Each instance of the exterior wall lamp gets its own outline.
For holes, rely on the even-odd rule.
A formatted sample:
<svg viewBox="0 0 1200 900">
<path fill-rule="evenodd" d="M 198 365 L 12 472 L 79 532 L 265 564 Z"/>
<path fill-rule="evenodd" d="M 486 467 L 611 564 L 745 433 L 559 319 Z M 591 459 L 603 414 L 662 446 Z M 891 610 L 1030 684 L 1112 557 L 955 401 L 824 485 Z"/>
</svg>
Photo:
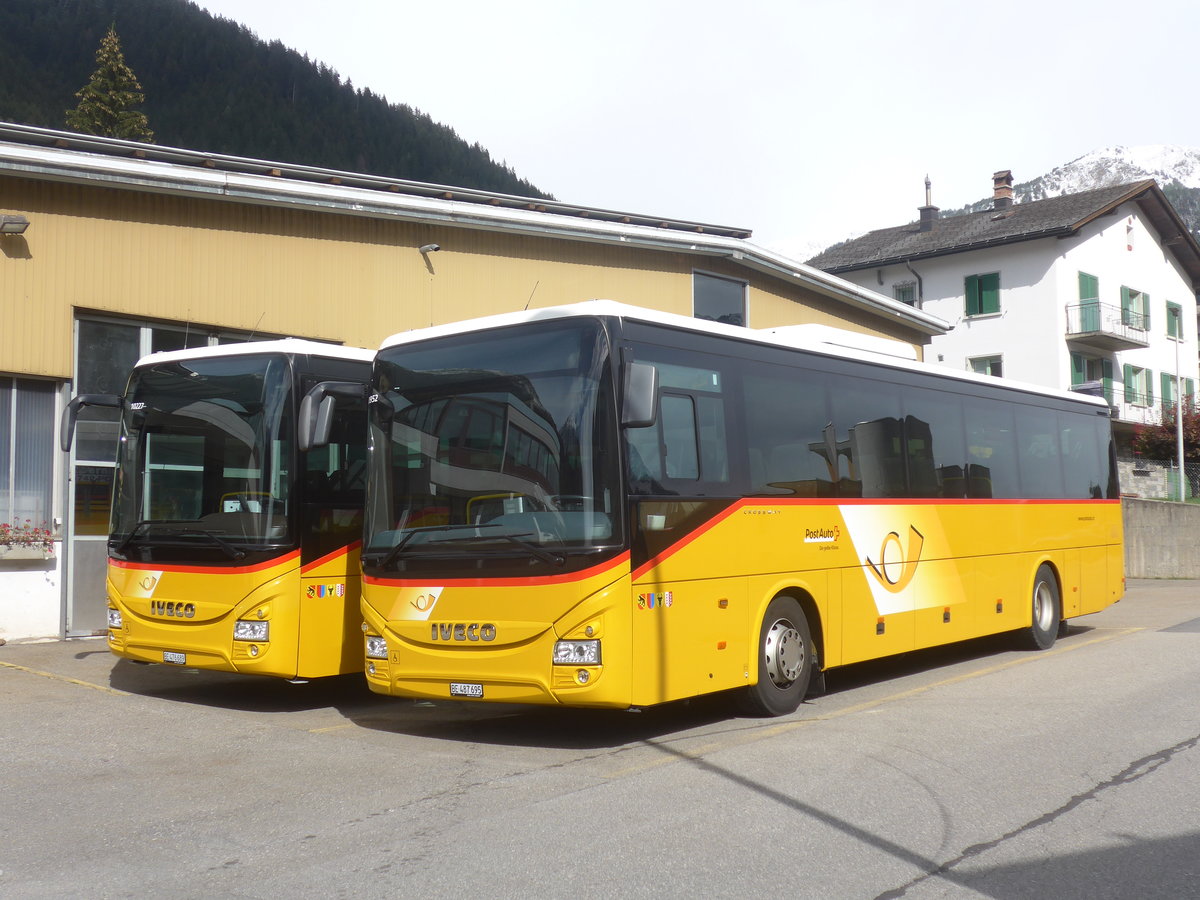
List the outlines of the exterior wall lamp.
<svg viewBox="0 0 1200 900">
<path fill-rule="evenodd" d="M 24 233 L 29 225 L 29 220 L 23 215 L 6 215 L 0 216 L 0 234 L 10 234 L 19 235 Z"/>
</svg>

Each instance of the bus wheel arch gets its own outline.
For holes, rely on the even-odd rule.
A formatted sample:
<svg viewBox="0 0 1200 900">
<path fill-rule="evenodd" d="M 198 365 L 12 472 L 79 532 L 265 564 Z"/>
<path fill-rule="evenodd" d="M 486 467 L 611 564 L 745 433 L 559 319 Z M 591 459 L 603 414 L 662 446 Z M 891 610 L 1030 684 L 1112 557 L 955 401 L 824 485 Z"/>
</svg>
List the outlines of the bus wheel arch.
<svg viewBox="0 0 1200 900">
<path fill-rule="evenodd" d="M 1062 603 L 1061 584 L 1057 570 L 1050 562 L 1043 562 L 1038 566 L 1033 581 L 1029 599 L 1031 618 L 1030 626 L 1020 632 L 1022 644 L 1029 649 L 1038 650 L 1046 650 L 1053 646 L 1060 632 L 1062 619 Z"/>
<path fill-rule="evenodd" d="M 746 713 L 761 716 L 779 716 L 794 712 L 804 700 L 817 665 L 817 644 L 814 639 L 815 605 L 810 597 L 800 593 L 801 599 L 790 593 L 779 593 L 768 604 L 760 621 L 755 646 L 756 681 L 740 690 L 739 705 Z"/>
</svg>

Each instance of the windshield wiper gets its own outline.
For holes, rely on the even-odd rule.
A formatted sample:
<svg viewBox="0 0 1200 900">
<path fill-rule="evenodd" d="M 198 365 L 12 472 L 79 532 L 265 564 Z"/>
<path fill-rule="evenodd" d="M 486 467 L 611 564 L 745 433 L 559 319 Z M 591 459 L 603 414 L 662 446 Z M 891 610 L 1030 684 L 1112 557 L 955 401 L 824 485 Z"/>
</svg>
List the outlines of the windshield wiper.
<svg viewBox="0 0 1200 900">
<path fill-rule="evenodd" d="M 198 529 L 191 530 L 185 529 L 180 529 L 170 533 L 184 537 L 205 536 L 218 545 L 229 557 L 235 560 L 241 560 L 246 556 L 246 552 L 239 548 L 235 547 L 228 541 L 214 531 Z"/>
<path fill-rule="evenodd" d="M 534 557 L 553 566 L 560 567 L 565 564 L 565 557 L 561 555 L 552 553 L 534 544 L 520 539 L 529 535 L 531 533 L 522 533 L 518 534 L 501 534 L 497 536 L 502 538 L 525 550 Z"/>
<path fill-rule="evenodd" d="M 496 524 L 482 524 L 478 525 L 444 525 L 419 527 L 408 530 L 393 547 L 385 553 L 378 563 L 380 568 L 388 568 L 399 558 L 405 547 L 414 536 L 421 534 L 452 531 L 464 528 L 476 529 L 502 527 Z M 478 537 L 476 534 L 468 537 Z"/>
<path fill-rule="evenodd" d="M 142 529 L 154 524 L 158 524 L 158 520 L 146 519 L 137 521 L 130 531 L 113 550 L 113 552 L 122 556 L 129 545 Z"/>
<path fill-rule="evenodd" d="M 499 538 L 507 541 L 521 548 L 539 560 L 555 566 L 562 566 L 565 562 L 565 557 L 552 553 L 520 538 L 527 537 L 529 532 L 516 534 L 505 533 L 496 535 L 466 534 L 448 537 L 432 543 L 454 543 Z M 409 530 L 379 561 L 378 566 L 386 569 L 397 561 L 412 538 L 418 534 L 455 531 L 462 529 L 478 530 L 505 527 L 503 524 L 495 524 L 431 526 Z"/>
</svg>

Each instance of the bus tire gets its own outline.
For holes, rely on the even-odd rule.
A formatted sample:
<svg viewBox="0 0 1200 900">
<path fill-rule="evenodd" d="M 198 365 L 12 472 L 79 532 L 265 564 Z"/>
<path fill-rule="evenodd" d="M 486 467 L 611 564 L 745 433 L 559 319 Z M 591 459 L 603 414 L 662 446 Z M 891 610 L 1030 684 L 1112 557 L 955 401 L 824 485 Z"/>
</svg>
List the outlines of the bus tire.
<svg viewBox="0 0 1200 900">
<path fill-rule="evenodd" d="M 1059 633 L 1061 618 L 1061 602 L 1058 584 L 1050 565 L 1042 564 L 1037 571 L 1031 598 L 1031 625 L 1022 634 L 1022 642 L 1028 649 L 1045 650 L 1053 646 Z"/>
<path fill-rule="evenodd" d="M 761 624 L 757 650 L 757 682 L 742 689 L 739 698 L 739 705 L 744 712 L 760 716 L 780 716 L 794 712 L 805 698 L 814 667 L 815 653 L 808 621 L 798 601 L 788 596 L 779 596 L 770 601 Z"/>
</svg>

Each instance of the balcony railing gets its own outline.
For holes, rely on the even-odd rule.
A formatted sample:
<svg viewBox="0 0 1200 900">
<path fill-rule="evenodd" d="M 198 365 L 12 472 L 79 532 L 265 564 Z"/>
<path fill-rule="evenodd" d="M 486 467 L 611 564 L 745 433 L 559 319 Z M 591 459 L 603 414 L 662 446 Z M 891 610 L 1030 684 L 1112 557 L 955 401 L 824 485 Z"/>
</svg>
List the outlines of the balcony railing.
<svg viewBox="0 0 1200 900">
<path fill-rule="evenodd" d="M 1148 323 L 1142 313 L 1115 305 L 1102 303 L 1096 299 L 1068 305 L 1066 309 L 1067 317 L 1066 335 L 1069 340 L 1104 350 L 1112 351 L 1149 347 Z"/>
</svg>

